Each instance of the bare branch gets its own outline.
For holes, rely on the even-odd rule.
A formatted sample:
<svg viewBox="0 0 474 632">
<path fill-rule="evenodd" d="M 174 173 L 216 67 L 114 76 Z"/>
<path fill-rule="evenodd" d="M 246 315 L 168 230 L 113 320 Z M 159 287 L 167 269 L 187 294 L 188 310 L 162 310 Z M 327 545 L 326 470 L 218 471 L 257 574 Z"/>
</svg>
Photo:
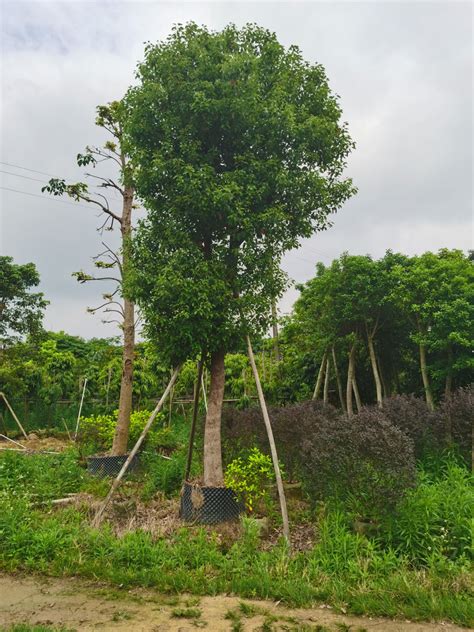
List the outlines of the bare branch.
<svg viewBox="0 0 474 632">
<path fill-rule="evenodd" d="M 108 188 L 113 188 L 120 192 L 123 197 L 124 193 L 124 192 L 122 188 L 111 179 L 110 178 L 106 178 L 89 173 L 84 174 L 88 177 L 94 178 L 102 181 L 101 187 Z"/>
</svg>

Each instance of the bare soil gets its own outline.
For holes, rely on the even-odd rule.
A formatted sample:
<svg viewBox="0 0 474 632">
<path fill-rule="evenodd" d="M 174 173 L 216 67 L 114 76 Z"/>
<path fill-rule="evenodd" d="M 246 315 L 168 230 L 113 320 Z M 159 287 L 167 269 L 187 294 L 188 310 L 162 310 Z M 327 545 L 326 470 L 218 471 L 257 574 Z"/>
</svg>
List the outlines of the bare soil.
<svg viewBox="0 0 474 632">
<path fill-rule="evenodd" d="M 1 438 L 0 439 L 0 450 L 10 449 L 15 449 L 22 450 L 21 445 L 27 452 L 61 452 L 72 445 L 72 442 L 67 438 L 58 438 L 54 437 L 40 436 L 35 433 L 30 433 L 27 440 L 23 437 L 15 437 L 14 442 Z"/>
<path fill-rule="evenodd" d="M 132 630 L 139 632 L 191 632 L 201 628 L 214 632 L 228 632 L 232 630 L 232 621 L 225 617 L 229 611 L 240 613 L 242 628 L 246 632 L 261 630 L 264 621 L 269 615 L 273 616 L 272 630 L 335 632 L 346 629 L 352 632 L 374 631 L 383 632 L 459 632 L 464 629 L 448 623 L 422 623 L 373 618 L 346 616 L 335 612 L 325 605 L 310 609 L 288 609 L 275 602 L 242 600 L 234 596 L 194 597 L 185 595 L 175 596 L 163 595 L 155 591 L 138 589 L 130 590 L 121 589 L 75 579 L 53 579 L 40 577 L 0 575 L 0 629 L 7 630 L 15 623 L 26 623 L 33 625 L 63 626 L 71 630 L 88 631 Z M 243 615 L 239 605 L 243 601 L 250 606 L 246 608 L 247 616 Z"/>
</svg>

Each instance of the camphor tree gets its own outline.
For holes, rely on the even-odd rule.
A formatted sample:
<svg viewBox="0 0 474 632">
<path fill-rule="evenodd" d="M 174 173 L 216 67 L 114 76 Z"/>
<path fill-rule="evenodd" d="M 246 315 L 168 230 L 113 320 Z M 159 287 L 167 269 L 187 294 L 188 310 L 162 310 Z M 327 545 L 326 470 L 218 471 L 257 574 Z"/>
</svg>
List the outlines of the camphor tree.
<svg viewBox="0 0 474 632">
<path fill-rule="evenodd" d="M 117 322 L 123 330 L 123 351 L 118 420 L 111 455 L 121 455 L 126 453 L 129 433 L 130 417 L 132 406 L 134 357 L 135 347 L 135 310 L 134 303 L 126 297 L 121 298 L 123 284 L 129 272 L 132 225 L 132 215 L 135 191 L 132 171 L 123 141 L 123 117 L 125 111 L 121 102 L 113 102 L 108 105 L 97 107 L 96 124 L 110 133 L 112 139 L 107 141 L 103 147 L 86 147 L 86 154 L 78 154 L 77 159 L 78 166 L 96 165 L 103 162 L 115 162 L 119 170 L 119 178 L 115 180 L 111 178 L 88 173 L 87 176 L 98 181 L 98 188 L 107 191 L 119 192 L 122 207 L 117 211 L 112 208 L 113 204 L 106 195 L 97 191 L 91 191 L 88 184 L 81 182 L 69 184 L 62 179 L 52 179 L 42 190 L 57 196 L 65 194 L 77 201 L 85 201 L 99 208 L 106 217 L 98 230 L 112 230 L 116 222 L 120 226 L 121 236 L 121 249 L 118 254 L 104 243 L 105 251 L 95 257 L 95 265 L 98 270 L 104 271 L 104 276 L 89 275 L 82 271 L 73 274 L 80 283 L 92 281 L 114 281 L 117 285 L 112 293 L 103 294 L 104 303 L 87 311 L 94 312 L 101 310 L 113 317 L 103 322 Z"/>
<path fill-rule="evenodd" d="M 40 329 L 44 310 L 48 303 L 41 292 L 32 292 L 31 289 L 37 286 L 41 280 L 34 264 L 30 263 L 19 265 L 14 263 L 12 257 L 6 256 L 0 256 L 0 344 L 12 342 L 20 335 L 35 333 Z"/>
<path fill-rule="evenodd" d="M 268 331 L 272 303 L 281 293 L 287 281 L 279 266 L 283 253 L 298 246 L 298 240 L 329 226 L 329 217 L 355 192 L 351 181 L 342 177 L 345 161 L 353 145 L 322 66 L 305 62 L 297 47 L 284 48 L 273 33 L 252 24 L 239 30 L 233 24 L 216 33 L 192 23 L 175 27 L 166 41 L 147 47 L 137 73 L 139 84 L 128 93 L 126 133 L 135 173 L 137 191 L 147 206 L 148 214 L 134 235 L 134 272 L 130 290 L 143 310 L 147 332 L 174 365 L 205 351 L 210 359 L 211 381 L 204 440 L 204 486 L 222 486 L 221 417 L 225 380 L 224 355 L 245 336 Z"/>
</svg>

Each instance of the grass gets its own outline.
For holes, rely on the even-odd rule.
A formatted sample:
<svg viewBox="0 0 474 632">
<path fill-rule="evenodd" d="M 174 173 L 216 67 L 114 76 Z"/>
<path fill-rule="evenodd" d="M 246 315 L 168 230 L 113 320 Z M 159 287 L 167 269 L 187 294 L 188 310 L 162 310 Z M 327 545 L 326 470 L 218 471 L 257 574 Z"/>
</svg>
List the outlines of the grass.
<svg viewBox="0 0 474 632">
<path fill-rule="evenodd" d="M 139 586 L 152 587 L 169 594 L 236 594 L 244 598 L 278 599 L 288 606 L 303 607 L 323 602 L 355 614 L 409 618 L 413 620 L 448 620 L 467 626 L 474 624 L 474 614 L 471 567 L 464 551 L 465 535 L 465 512 L 449 540 L 449 551 L 443 549 L 444 543 L 431 523 L 427 525 L 431 543 L 440 542 L 440 548 L 416 559 L 410 546 L 401 547 L 401 530 L 395 532 L 397 548 L 352 532 L 343 513 L 332 511 L 320 519 L 318 544 L 310 551 L 291 555 L 283 543 L 266 552 L 260 549 L 259 530 L 251 519 L 244 521 L 243 538 L 225 549 L 208 531 L 181 529 L 171 537 L 154 539 L 150 534 L 135 530 L 118 539 L 106 523 L 101 529 L 91 529 L 83 512 L 72 508 L 55 511 L 49 509 L 48 500 L 82 489 L 90 483 L 90 478 L 77 464 L 76 454 L 70 453 L 60 456 L 27 456 L 16 453 L 0 454 L 0 569 L 9 572 L 21 570 L 55 576 L 74 575 L 108 582 L 112 586 Z M 451 503 L 436 500 L 441 493 L 447 499 L 445 492 L 449 484 L 422 480 L 425 490 L 417 489 L 407 501 L 405 511 L 417 500 L 418 506 L 426 496 L 425 508 L 437 507 L 437 518 L 454 520 L 456 503 L 467 503 L 465 487 L 469 482 L 457 472 L 451 479 L 459 491 L 450 490 Z M 242 602 L 238 611 L 229 617 L 233 631 L 242 629 L 241 618 L 255 616 L 255 606 Z M 430 516 L 424 512 L 416 521 L 416 530 L 421 530 Z M 191 600 L 180 611 L 200 611 Z M 265 617 L 263 625 L 271 626 L 273 622 L 263 610 L 256 613 Z"/>
</svg>

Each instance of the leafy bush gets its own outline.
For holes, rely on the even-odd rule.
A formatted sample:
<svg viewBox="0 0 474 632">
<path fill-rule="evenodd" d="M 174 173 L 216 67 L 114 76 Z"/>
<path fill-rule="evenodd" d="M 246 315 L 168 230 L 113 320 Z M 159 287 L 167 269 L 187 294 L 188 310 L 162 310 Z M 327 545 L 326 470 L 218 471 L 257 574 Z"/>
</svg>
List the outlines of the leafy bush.
<svg viewBox="0 0 474 632">
<path fill-rule="evenodd" d="M 320 500 L 337 499 L 344 502 L 350 511 L 362 518 L 376 518 L 393 509 L 407 487 L 413 484 L 415 477 L 415 464 L 412 440 L 401 431 L 390 424 L 383 412 L 376 408 L 366 408 L 350 420 L 343 416 L 333 407 L 316 400 L 312 400 L 278 408 L 270 408 L 270 415 L 279 455 L 290 477 L 301 477 L 305 489 L 313 502 Z M 235 451 L 247 448 L 252 440 L 263 451 L 268 451 L 268 442 L 260 410 L 255 407 L 244 411 L 226 409 L 223 424 L 226 450 Z"/>
<path fill-rule="evenodd" d="M 81 418 L 79 439 L 82 444 L 91 445 L 94 449 L 106 451 L 111 449 L 118 417 L 118 411 L 114 411 L 114 413 L 109 415 L 105 414 L 94 415 L 89 417 Z M 155 428 L 151 429 L 146 439 L 147 445 L 155 447 L 162 447 L 170 449 L 175 448 L 177 444 L 171 427 L 164 427 L 156 429 L 156 427 L 164 418 L 163 414 L 159 414 L 155 422 Z M 135 444 L 148 420 L 151 414 L 150 411 L 143 410 L 132 412 L 130 420 L 129 448 Z"/>
<path fill-rule="evenodd" d="M 440 413 L 442 417 L 447 438 L 452 441 L 459 451 L 468 467 L 472 465 L 472 450 L 473 442 L 472 437 L 474 425 L 474 384 L 467 387 L 458 389 L 451 398 L 444 401 L 440 408 Z"/>
<path fill-rule="evenodd" d="M 252 512 L 260 501 L 268 500 L 269 496 L 268 491 L 268 486 L 274 479 L 274 471 L 272 461 L 270 457 L 262 453 L 258 448 L 254 447 L 243 456 L 235 459 L 228 465 L 225 471 L 225 485 L 233 490 L 245 505 L 248 511 Z"/>
<path fill-rule="evenodd" d="M 305 437 L 302 443 L 302 463 L 303 485 L 313 502 L 331 498 L 344 503 L 347 509 L 358 518 L 375 520 L 392 511 L 406 490 L 415 481 L 415 464 L 412 441 L 398 429 L 391 425 L 379 409 L 365 409 L 350 419 L 340 416 L 311 415 L 310 410 L 304 419 L 295 419 L 296 423 L 305 424 Z"/>
<path fill-rule="evenodd" d="M 301 464 L 301 446 L 307 430 L 306 421 L 309 416 L 316 422 L 321 417 L 339 419 L 339 412 L 332 406 L 325 406 L 317 399 L 280 408 L 270 406 L 269 411 L 274 435 L 280 459 L 284 465 L 287 477 L 293 479 L 298 476 Z M 231 460 L 238 457 L 242 450 L 249 450 L 256 445 L 263 453 L 269 453 L 269 445 L 261 410 L 256 407 L 251 407 L 245 410 L 237 410 L 233 408 L 224 408 L 223 421 L 223 427 L 224 455 Z"/>
<path fill-rule="evenodd" d="M 427 406 L 426 401 L 413 395 L 395 395 L 384 400 L 383 405 L 383 413 L 390 423 L 405 433 L 414 443 L 415 456 L 419 458 L 429 449 L 441 446 L 443 430 L 442 429 L 443 424 L 439 413 L 430 411 Z"/>
<path fill-rule="evenodd" d="M 400 504 L 397 512 L 391 521 L 389 542 L 401 553 L 408 556 L 413 561 L 426 563 L 438 556 L 455 559 L 472 554 L 472 510 L 474 503 L 473 477 L 466 468 L 459 466 L 453 457 L 447 457 L 444 466 L 444 475 L 435 481 L 425 470 L 420 471 L 418 484 L 414 489 L 410 490 Z"/>
</svg>

